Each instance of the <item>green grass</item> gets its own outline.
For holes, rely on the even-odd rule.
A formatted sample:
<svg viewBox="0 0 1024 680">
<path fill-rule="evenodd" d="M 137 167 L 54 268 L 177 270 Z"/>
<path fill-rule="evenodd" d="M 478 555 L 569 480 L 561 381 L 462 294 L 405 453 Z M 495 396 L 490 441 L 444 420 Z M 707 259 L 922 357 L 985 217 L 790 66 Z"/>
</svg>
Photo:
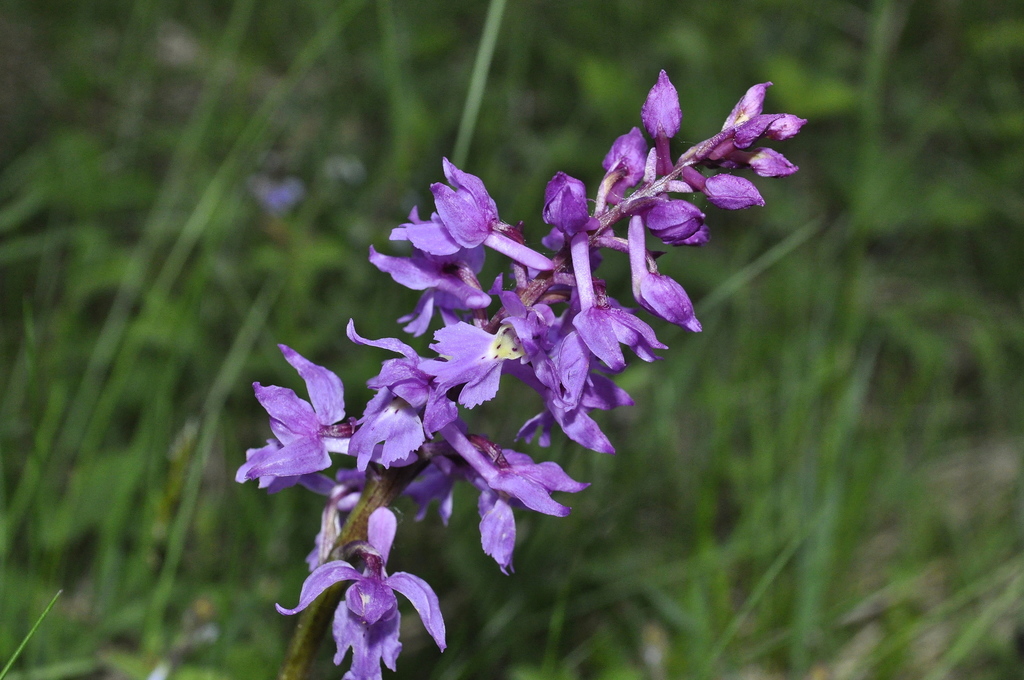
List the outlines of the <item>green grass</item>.
<svg viewBox="0 0 1024 680">
<path fill-rule="evenodd" d="M 602 419 L 619 455 L 592 455 L 560 440 L 547 453 L 592 486 L 573 499 L 570 518 L 520 516 L 515 576 L 505 577 L 480 550 L 474 497 L 458 493 L 451 527 L 404 518 L 392 562 L 427 579 L 442 597 L 450 648 L 440 656 L 422 632 L 408 630 L 397 677 L 555 679 L 802 677 L 827 670 L 836 678 L 1007 678 L 1019 676 L 1024 576 L 1020 506 L 1024 443 L 1023 120 L 1024 10 L 1001 3 L 800 3 L 790 0 L 708 3 L 507 3 L 499 22 L 475 2 L 51 2 L 10 0 L 0 8 L 0 663 L 4 667 L 57 590 L 65 592 L 31 637 L 7 678 L 146 677 L 158 663 L 174 659 L 177 677 L 273 677 L 293 624 L 272 603 L 295 604 L 318 515 L 317 499 L 292 489 L 271 498 L 231 480 L 246 450 L 270 433 L 250 382 L 300 386 L 274 346 L 283 341 L 342 375 L 350 413 L 359 415 L 380 353 L 348 343 L 343 328 L 351 316 L 369 338 L 396 334 L 395 318 L 415 300 L 365 261 L 415 202 L 426 208 L 442 155 L 465 154 L 465 168 L 485 179 L 506 221 L 523 219 L 537 239 L 544 182 L 561 169 L 595 187 L 609 143 L 639 121 L 639 106 L 661 67 L 680 90 L 685 119 L 679 147 L 713 133 L 747 85 L 771 79 L 767 110 L 795 112 L 811 121 L 783 150 L 802 170 L 790 179 L 758 182 L 768 206 L 743 213 L 708 212 L 714 241 L 706 248 L 666 254 L 659 265 L 689 289 L 706 330 L 698 336 L 659 326 L 666 361 L 630 368 L 621 380 L 638 404 Z M 282 220 L 263 216 L 246 190 L 247 177 L 266 170 L 297 175 L 309 188 L 301 207 Z M 509 393 L 479 413 L 479 430 L 512 435 L 527 396 L 510 385 Z M 324 171 L 340 159 L 365 166 L 365 180 Z M 608 258 L 609 288 L 627 289 L 625 263 Z M 324 652 L 321 677 L 340 676 Z M 486 82 L 481 74 L 491 39 L 494 52 Z"/>
</svg>

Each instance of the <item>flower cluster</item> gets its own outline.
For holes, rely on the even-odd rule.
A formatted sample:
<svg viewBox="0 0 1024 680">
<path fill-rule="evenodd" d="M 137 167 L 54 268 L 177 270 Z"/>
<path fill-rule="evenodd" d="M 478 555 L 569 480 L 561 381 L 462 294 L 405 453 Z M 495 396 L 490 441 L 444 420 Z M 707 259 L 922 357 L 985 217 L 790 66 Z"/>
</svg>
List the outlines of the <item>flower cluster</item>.
<svg viewBox="0 0 1024 680">
<path fill-rule="evenodd" d="M 298 607 L 279 611 L 290 615 L 310 605 L 320 593 L 343 581 L 352 581 L 335 614 L 333 631 L 339 665 L 351 647 L 352 665 L 345 679 L 381 678 L 380 662 L 394 670 L 400 646 L 395 590 L 410 599 L 439 648 L 445 648 L 444 627 L 436 596 L 424 581 L 403 572 L 388 576 L 384 569 L 395 531 L 395 517 L 384 507 L 366 509 L 370 518 L 355 521 L 370 485 L 404 471 L 400 489 L 419 506 L 418 520 L 436 500 L 443 522 L 452 514 L 452 485 L 462 480 L 478 490 L 482 549 L 507 573 L 512 570 L 516 530 L 514 508 L 563 517 L 571 510 L 551 497 L 553 492 L 577 492 L 586 487 L 553 462 L 539 462 L 471 430 L 465 413 L 494 398 L 505 375 L 520 381 L 539 394 L 540 411 L 523 423 L 517 438 L 547 446 L 556 427 L 570 439 L 596 452 L 613 453 L 615 449 L 591 413 L 633 403 L 612 378 L 626 367 L 623 345 L 643 361 L 653 361 L 665 346 L 636 309 L 693 332 L 702 330 L 688 295 L 679 282 L 659 272 L 648 238 L 670 246 L 701 246 L 709 240 L 703 210 L 678 194 L 699 194 L 719 209 L 743 209 L 765 203 L 753 183 L 732 173 L 745 167 L 764 177 L 787 176 L 798 169 L 775 150 L 753 146 L 758 139 L 783 140 L 796 134 L 805 121 L 792 115 L 761 113 L 768 82 L 751 87 L 727 118 L 721 131 L 672 160 L 669 140 L 678 133 L 682 115 L 675 89 L 663 71 L 642 108 L 641 118 L 652 144 L 636 126 L 616 140 L 604 160 L 605 175 L 591 201 L 583 182 L 560 172 L 547 184 L 541 218 L 551 229 L 541 241 L 548 255 L 527 246 L 522 224 L 504 222 L 481 179 L 443 160 L 444 183 L 431 185 L 436 211 L 424 220 L 414 208 L 407 222 L 391 231 L 391 240 L 408 242 L 409 256 L 390 256 L 370 248 L 369 261 L 399 284 L 423 293 L 412 312 L 398 320 L 414 338 L 425 334 L 439 317 L 427 357 L 398 338 L 366 339 L 350 320 L 347 332 L 350 341 L 392 352 L 368 386 L 376 392 L 358 419 L 345 417 L 342 382 L 335 374 L 281 345 L 285 357 L 307 384 L 309 403 L 287 388 L 254 384 L 256 397 L 269 413 L 274 438 L 261 448 L 249 450 L 236 480 L 254 480 L 271 493 L 298 483 L 328 498 Z M 594 274 L 605 250 L 620 251 L 629 261 L 635 309 L 620 304 Z M 487 248 L 510 259 L 510 271 L 485 288 L 478 279 Z M 354 461 L 330 478 L 320 473 L 333 465 L 332 453 Z M 346 560 L 357 559 L 363 564 L 361 571 Z"/>
</svg>

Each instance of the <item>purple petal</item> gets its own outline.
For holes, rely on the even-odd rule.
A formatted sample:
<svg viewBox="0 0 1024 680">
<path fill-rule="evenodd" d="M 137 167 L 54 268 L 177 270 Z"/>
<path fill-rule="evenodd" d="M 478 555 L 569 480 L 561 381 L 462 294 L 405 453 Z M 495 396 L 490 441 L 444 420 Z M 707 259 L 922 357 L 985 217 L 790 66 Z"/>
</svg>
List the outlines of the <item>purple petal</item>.
<svg viewBox="0 0 1024 680">
<path fill-rule="evenodd" d="M 434 183 L 431 187 L 438 213 L 449 234 L 460 246 L 468 248 L 480 245 L 491 232 L 496 217 L 483 212 L 469 193 L 457 191 L 441 183 Z"/>
<path fill-rule="evenodd" d="M 680 284 L 670 277 L 656 273 L 650 273 L 640 278 L 639 291 L 636 300 L 649 312 L 669 322 L 693 332 L 700 332 L 702 328 L 695 316 L 693 306 L 687 294 Z"/>
<path fill-rule="evenodd" d="M 766 177 L 781 177 L 791 175 L 797 171 L 798 167 L 791 163 L 780 153 L 772 149 L 762 147 L 755 150 L 750 157 L 748 161 L 750 166 L 759 176 Z"/>
<path fill-rule="evenodd" d="M 751 86 L 740 100 L 735 106 L 725 122 L 722 129 L 724 130 L 730 127 L 742 124 L 751 118 L 761 113 L 767 88 L 772 85 L 771 81 Z"/>
<path fill-rule="evenodd" d="M 607 311 L 597 307 L 591 307 L 573 318 L 573 325 L 579 332 L 581 337 L 593 353 L 614 371 L 619 371 L 625 367 L 625 360 L 612 325 L 607 319 Z"/>
<path fill-rule="evenodd" d="M 675 245 L 698 246 L 703 246 L 708 242 L 710 237 L 709 233 L 709 229 L 705 223 L 702 223 L 697 231 L 693 235 L 686 239 Z"/>
<path fill-rule="evenodd" d="M 574 493 L 578 492 L 588 487 L 589 483 L 578 482 L 570 477 L 557 463 L 550 461 L 534 464 L 527 454 L 506 450 L 504 454 L 509 461 L 515 460 L 514 455 L 527 460 L 526 464 L 514 465 L 516 473 L 534 482 L 551 491 L 560 491 Z"/>
<path fill-rule="evenodd" d="M 733 140 L 734 146 L 739 149 L 744 149 L 748 147 L 756 140 L 766 133 L 767 130 L 777 121 L 783 117 L 783 114 L 761 114 L 755 116 L 735 129 Z"/>
<path fill-rule="evenodd" d="M 331 425 L 340 421 L 345 418 L 344 401 L 344 391 L 341 379 L 333 372 L 309 361 L 290 348 L 282 344 L 278 345 L 286 359 L 297 371 L 306 383 L 310 398 L 320 424 L 325 425 Z"/>
<path fill-rule="evenodd" d="M 441 256 L 452 255 L 462 249 L 462 245 L 452 236 L 445 224 L 438 222 L 429 222 L 416 225 L 406 225 L 404 233 L 405 237 L 418 249 L 425 252 Z M 397 240 L 393 231 L 391 240 Z"/>
<path fill-rule="evenodd" d="M 603 160 L 602 167 L 610 173 L 618 164 L 626 170 L 626 174 L 620 182 L 625 187 L 630 187 L 642 178 L 645 166 L 648 149 L 647 144 L 639 128 L 633 127 L 629 132 L 617 138 Z"/>
<path fill-rule="evenodd" d="M 560 171 L 549 182 L 545 191 L 545 202 L 542 213 L 542 217 L 545 223 L 558 227 L 568 234 L 573 234 L 586 228 L 590 219 L 584 183 Z"/>
<path fill-rule="evenodd" d="M 394 590 L 404 595 L 413 605 L 420 617 L 427 631 L 442 652 L 446 648 L 445 633 L 445 625 L 436 594 L 424 580 L 414 575 L 403 572 L 398 572 L 387 578 L 385 583 Z"/>
<path fill-rule="evenodd" d="M 458 168 L 446 158 L 443 158 L 443 171 L 446 178 L 453 187 L 470 195 L 483 213 L 496 220 L 497 216 L 497 209 L 496 205 L 486 189 L 485 185 L 479 177 L 463 171 Z"/>
<path fill-rule="evenodd" d="M 553 500 L 550 495 L 550 491 L 539 484 L 516 473 L 507 473 L 488 481 L 491 488 L 504 492 L 520 501 L 528 508 L 541 513 L 561 517 L 567 516 L 571 509 Z"/>
<path fill-rule="evenodd" d="M 356 331 L 354 325 L 354 320 L 350 319 L 347 326 L 346 331 L 348 337 L 353 343 L 380 348 L 404 355 L 407 359 L 418 360 L 418 354 L 412 347 L 394 338 L 384 338 L 377 340 L 369 340 L 359 335 Z"/>
<path fill-rule="evenodd" d="M 781 114 L 769 127 L 766 133 L 767 137 L 774 140 L 784 140 L 792 137 L 796 135 L 807 121 L 792 114 Z"/>
<path fill-rule="evenodd" d="M 242 464 L 236 472 L 235 481 L 239 483 L 243 483 L 251 478 L 247 476 L 247 472 L 253 467 L 272 455 L 282 448 L 281 443 L 275 439 L 269 439 L 264 447 L 247 449 L 246 454 L 246 462 Z"/>
<path fill-rule="evenodd" d="M 611 443 L 601 430 L 598 424 L 581 407 L 567 411 L 552 411 L 556 420 L 563 431 L 570 439 L 591 450 L 601 453 L 614 454 L 615 450 Z"/>
<path fill-rule="evenodd" d="M 380 507 L 371 514 L 368 520 L 368 541 L 381 555 L 386 564 L 397 528 L 397 520 L 393 512 L 385 507 Z"/>
<path fill-rule="evenodd" d="M 404 331 L 418 337 L 427 331 L 433 315 L 436 291 L 429 290 L 421 296 L 412 312 L 399 318 L 397 322 L 408 324 L 402 327 Z"/>
<path fill-rule="evenodd" d="M 253 384 L 254 391 L 257 399 L 272 418 L 277 420 L 291 432 L 294 436 L 283 438 L 278 435 L 284 444 L 290 443 L 285 439 L 293 439 L 296 434 L 302 436 L 315 436 L 319 433 L 320 423 L 312 406 L 307 402 L 299 398 L 291 389 L 274 386 L 263 386 L 258 382 Z"/>
<path fill-rule="evenodd" d="M 670 200 L 658 204 L 644 215 L 644 222 L 650 231 L 668 245 L 679 245 L 696 233 L 704 223 L 705 215 L 695 205 L 684 200 Z"/>
<path fill-rule="evenodd" d="M 764 201 L 757 189 L 749 180 L 725 173 L 708 177 L 705 184 L 704 191 L 710 203 L 720 208 L 727 209 L 743 209 L 755 206 L 764 206 Z"/>
<path fill-rule="evenodd" d="M 304 609 L 325 590 L 336 583 L 348 580 L 358 580 L 363 576 L 347 562 L 338 560 L 326 563 L 314 570 L 306 579 L 303 584 L 298 605 L 292 609 L 286 609 L 279 604 L 275 605 L 279 613 L 286 615 L 293 615 Z"/>
<path fill-rule="evenodd" d="M 434 500 L 438 500 L 438 513 L 446 527 L 451 516 L 453 502 L 452 493 L 454 479 L 435 465 L 431 465 L 404 490 L 404 495 L 409 496 L 419 507 L 415 518 L 418 522 L 425 517 L 430 503 Z"/>
<path fill-rule="evenodd" d="M 363 576 L 350 586 L 346 592 L 345 598 L 348 609 L 365 623 L 372 625 L 383 619 L 387 619 L 391 613 L 397 610 L 397 601 L 391 589 L 381 580 L 372 576 Z"/>
<path fill-rule="evenodd" d="M 512 559 L 516 537 L 516 529 L 513 511 L 509 504 L 496 493 L 486 491 L 481 494 L 479 503 L 481 518 L 480 524 L 481 542 L 484 553 L 493 558 L 505 574 L 515 570 L 512 567 Z"/>
<path fill-rule="evenodd" d="M 353 654 L 350 670 L 343 676 L 342 680 L 382 680 L 380 665 L 381 661 L 391 670 L 396 670 L 397 658 L 402 648 L 399 638 L 400 616 L 396 609 L 393 615 L 372 625 L 368 625 L 363 622 L 345 606 L 339 606 L 335 615 L 332 632 L 337 645 L 337 651 L 334 657 L 335 665 L 341 665 L 347 651 L 351 647 Z"/>
<path fill-rule="evenodd" d="M 331 466 L 332 462 L 329 454 L 321 441 L 314 438 L 300 438 L 275 451 L 268 451 L 258 457 L 254 456 L 245 474 L 247 479 L 270 476 L 279 477 L 288 477 L 318 472 Z"/>
</svg>

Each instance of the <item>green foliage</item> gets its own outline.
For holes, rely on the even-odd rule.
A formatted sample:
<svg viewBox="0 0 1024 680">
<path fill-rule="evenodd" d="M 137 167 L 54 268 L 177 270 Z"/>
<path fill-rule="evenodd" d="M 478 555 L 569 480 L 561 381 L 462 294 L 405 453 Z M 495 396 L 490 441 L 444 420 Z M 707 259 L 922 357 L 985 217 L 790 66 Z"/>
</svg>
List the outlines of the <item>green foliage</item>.
<svg viewBox="0 0 1024 680">
<path fill-rule="evenodd" d="M 550 452 L 575 478 L 592 482 L 567 519 L 522 516 L 514 576 L 506 577 L 480 551 L 474 498 L 458 494 L 452 526 L 413 521 L 407 505 L 392 563 L 427 579 L 443 599 L 450 648 L 439 656 L 422 630 L 404 630 L 398 677 L 547 679 L 774 677 L 1013 678 L 1024 572 L 1019 502 L 1024 432 L 1023 164 L 1022 9 L 1005 3 L 799 2 L 792 0 L 638 4 L 602 0 L 590 3 L 507 3 L 466 167 L 484 178 L 506 220 L 524 219 L 536 240 L 544 182 L 561 169 L 594 186 L 609 143 L 639 121 L 639 108 L 660 67 L 668 70 L 681 95 L 684 117 L 679 149 L 712 133 L 749 84 L 771 79 L 767 108 L 811 119 L 785 152 L 802 170 L 790 179 L 759 182 L 768 207 L 739 214 L 709 211 L 713 243 L 661 261 L 689 289 L 706 330 L 697 336 L 662 328 L 666 361 L 633 367 L 622 378 L 638 405 L 604 419 L 618 456 L 587 454 L 559 439 Z M 359 415 L 380 352 L 351 345 L 343 335 L 350 316 L 366 337 L 390 336 L 415 299 L 365 262 L 370 243 L 385 251 L 388 232 L 440 177 L 440 157 L 452 153 L 486 12 L 483 2 L 238 1 L 81 3 L 11 0 L 0 7 L 0 658 L 8 660 L 55 589 L 65 592 L 6 678 L 70 678 L 98 674 L 145 678 L 161 662 L 181 678 L 272 677 L 294 622 L 275 613 L 272 603 L 295 604 L 319 513 L 318 500 L 293 488 L 271 499 L 232 480 L 246 449 L 269 436 L 265 416 L 251 395 L 251 381 L 299 387 L 274 345 L 283 341 L 343 376 L 350 413 Z M 309 190 L 297 210 L 279 219 L 261 213 L 246 186 L 255 173 L 296 175 Z M 540 404 L 513 387 L 481 415 L 481 428 L 510 435 Z M 610 262 L 610 287 L 627 285 L 624 262 Z M 324 653 L 322 677 L 339 676 Z"/>
</svg>

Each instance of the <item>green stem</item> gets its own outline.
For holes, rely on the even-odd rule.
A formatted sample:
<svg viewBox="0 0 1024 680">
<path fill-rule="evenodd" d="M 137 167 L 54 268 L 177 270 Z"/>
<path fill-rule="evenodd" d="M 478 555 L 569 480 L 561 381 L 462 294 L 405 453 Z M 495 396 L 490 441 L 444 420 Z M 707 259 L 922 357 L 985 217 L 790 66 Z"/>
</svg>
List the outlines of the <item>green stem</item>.
<svg viewBox="0 0 1024 680">
<path fill-rule="evenodd" d="M 330 626 L 335 610 L 340 603 L 348 584 L 340 581 L 326 590 L 302 612 L 279 673 L 278 680 L 304 680 L 308 674 L 320 643 Z M 382 469 L 377 475 L 368 469 L 366 485 L 359 502 L 350 513 L 335 543 L 336 550 L 353 541 L 367 540 L 367 527 L 369 517 L 376 509 L 389 506 L 420 472 L 427 463 L 423 461 L 406 467 Z"/>
</svg>

